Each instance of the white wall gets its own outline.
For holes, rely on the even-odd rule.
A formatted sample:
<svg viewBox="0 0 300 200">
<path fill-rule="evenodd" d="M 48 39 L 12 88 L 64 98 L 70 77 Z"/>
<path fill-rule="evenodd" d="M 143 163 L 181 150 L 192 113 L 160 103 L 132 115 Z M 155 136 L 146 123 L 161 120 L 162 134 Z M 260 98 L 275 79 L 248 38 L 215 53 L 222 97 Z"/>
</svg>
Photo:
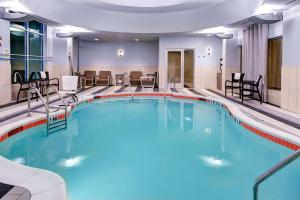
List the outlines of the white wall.
<svg viewBox="0 0 300 200">
<path fill-rule="evenodd" d="M 94 42 L 80 41 L 79 48 L 79 53 L 80 67 L 81 69 L 93 66 L 118 67 L 128 67 L 132 66 L 149 67 L 158 67 L 158 42 Z M 116 51 L 120 48 L 125 50 L 125 55 L 123 58 L 119 58 Z"/>
<path fill-rule="evenodd" d="M 51 78 L 57 78 L 62 79 L 60 78 L 64 75 L 68 75 L 70 74 L 70 70 L 68 57 L 69 47 L 68 48 L 69 42 L 67 41 L 72 39 L 70 38 L 60 38 L 56 37 L 56 35 L 55 31 L 52 27 L 48 26 L 47 28 L 46 51 L 47 60 L 45 68 L 46 69 L 44 70 L 49 72 Z"/>
<path fill-rule="evenodd" d="M 11 100 L 11 68 L 10 61 L 6 60 L 0 60 L 0 86 L 1 90 L 0 95 L 0 105 L 3 104 L 9 103 Z M 0 19 L 0 37 L 2 37 L 0 52 L 2 54 L 9 54 L 10 52 L 10 31 L 9 26 L 10 28 L 10 22 L 2 19 Z"/>
<path fill-rule="evenodd" d="M 165 87 L 167 78 L 167 56 L 166 51 L 169 49 L 194 49 L 195 53 L 195 89 L 208 88 L 216 88 L 216 83 L 217 71 L 219 70 L 220 58 L 222 58 L 222 40 L 214 37 L 168 37 L 164 36 L 159 38 L 159 62 L 160 84 L 161 88 Z M 209 47 L 212 49 L 212 54 L 209 56 L 206 55 L 206 48 Z"/>
<path fill-rule="evenodd" d="M 234 37 L 231 39 L 224 39 L 223 42 L 223 58 L 222 77 L 222 91 L 225 92 L 225 84 L 224 84 L 226 80 L 231 80 L 231 74 L 233 73 L 240 72 L 240 56 L 241 58 L 240 52 L 239 41 L 239 37 L 238 33 L 234 33 Z"/>
</svg>

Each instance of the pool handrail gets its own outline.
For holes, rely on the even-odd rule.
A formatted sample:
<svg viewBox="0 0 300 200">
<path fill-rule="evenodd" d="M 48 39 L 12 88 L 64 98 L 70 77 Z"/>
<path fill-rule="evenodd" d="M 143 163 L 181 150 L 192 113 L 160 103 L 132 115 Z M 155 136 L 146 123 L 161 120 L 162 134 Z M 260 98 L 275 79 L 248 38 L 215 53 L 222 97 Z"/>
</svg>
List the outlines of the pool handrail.
<svg viewBox="0 0 300 200">
<path fill-rule="evenodd" d="M 165 98 L 167 95 L 169 87 L 169 83 L 170 83 L 173 76 L 175 77 L 175 75 L 176 74 L 171 73 L 167 81 L 167 83 L 165 93 Z M 175 79 L 174 77 L 174 90 L 175 88 Z"/>
<path fill-rule="evenodd" d="M 127 83 L 130 89 L 131 97 L 131 98 L 133 102 L 134 98 L 132 87 L 130 80 L 130 75 L 129 77 L 128 73 L 124 73 L 124 77 L 126 77 L 128 82 L 129 83 Z"/>
<path fill-rule="evenodd" d="M 49 107 L 46 103 L 41 94 L 39 91 L 39 89 L 35 87 L 30 87 L 28 90 L 27 94 L 28 98 L 28 107 L 27 116 L 29 117 L 31 116 L 31 112 L 42 113 L 49 115 L 47 114 L 49 111 Z M 38 96 L 41 100 L 46 110 L 46 112 L 45 112 L 34 110 L 31 109 L 31 93 L 33 89 L 37 94 Z"/>
<path fill-rule="evenodd" d="M 298 150 L 295 152 L 287 158 L 280 162 L 260 176 L 255 180 L 255 183 L 253 187 L 253 198 L 254 200 L 258 200 L 258 193 L 259 185 L 266 180 L 291 163 L 296 160 L 300 157 L 300 150 Z"/>
</svg>

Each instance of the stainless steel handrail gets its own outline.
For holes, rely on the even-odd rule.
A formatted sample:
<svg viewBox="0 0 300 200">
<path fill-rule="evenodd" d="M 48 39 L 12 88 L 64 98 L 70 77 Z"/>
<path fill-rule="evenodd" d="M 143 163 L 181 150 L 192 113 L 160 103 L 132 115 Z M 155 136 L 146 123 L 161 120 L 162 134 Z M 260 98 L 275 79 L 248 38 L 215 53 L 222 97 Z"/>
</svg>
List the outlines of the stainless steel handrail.
<svg viewBox="0 0 300 200">
<path fill-rule="evenodd" d="M 172 73 L 173 74 L 170 74 L 168 81 L 167 79 L 167 84 L 165 92 L 165 99 L 166 97 L 168 92 L 169 86 L 170 81 L 171 83 L 171 78 L 176 75 Z M 175 80 L 174 82 L 174 89 L 175 87 Z"/>
<path fill-rule="evenodd" d="M 131 98 L 133 102 L 134 98 L 134 97 L 131 83 L 130 82 L 130 78 L 128 74 L 126 73 L 124 73 L 124 77 L 126 77 L 128 86 L 129 86 L 131 94 Z"/>
<path fill-rule="evenodd" d="M 256 179 L 255 183 L 253 187 L 253 194 L 254 200 L 258 200 L 258 193 L 259 185 L 267 179 L 278 172 L 279 171 L 294 161 L 300 157 L 300 150 L 298 150 L 287 158 L 282 161 L 273 167 Z"/>
<path fill-rule="evenodd" d="M 28 96 L 28 109 L 27 114 L 30 118 L 31 114 L 30 114 L 31 112 L 42 113 L 47 114 L 48 117 L 49 113 L 49 107 L 44 100 L 38 89 L 35 87 L 30 87 L 28 90 L 27 94 Z M 37 93 L 38 97 L 42 100 L 43 104 L 46 109 L 46 112 L 38 111 L 35 110 L 35 111 L 31 109 L 31 93 L 33 89 L 36 93 Z"/>
</svg>

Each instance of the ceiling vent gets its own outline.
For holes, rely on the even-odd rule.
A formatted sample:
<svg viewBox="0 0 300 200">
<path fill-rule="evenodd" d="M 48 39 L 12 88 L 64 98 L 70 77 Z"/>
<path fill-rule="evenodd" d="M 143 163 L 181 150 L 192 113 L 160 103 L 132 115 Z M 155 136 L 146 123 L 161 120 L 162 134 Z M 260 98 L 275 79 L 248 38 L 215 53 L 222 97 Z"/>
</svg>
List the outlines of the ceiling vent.
<svg viewBox="0 0 300 200">
<path fill-rule="evenodd" d="M 223 34 L 216 34 L 216 37 L 222 39 L 232 39 L 233 38 L 233 34 L 227 34 L 221 33 Z"/>
</svg>

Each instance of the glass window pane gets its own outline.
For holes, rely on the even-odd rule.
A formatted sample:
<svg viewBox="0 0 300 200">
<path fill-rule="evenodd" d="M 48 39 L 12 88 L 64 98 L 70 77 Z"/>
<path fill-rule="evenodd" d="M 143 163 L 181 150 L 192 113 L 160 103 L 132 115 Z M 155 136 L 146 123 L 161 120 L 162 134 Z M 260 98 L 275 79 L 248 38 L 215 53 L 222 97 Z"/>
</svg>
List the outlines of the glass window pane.
<svg viewBox="0 0 300 200">
<path fill-rule="evenodd" d="M 175 83 L 181 83 L 181 52 L 168 52 L 168 80 L 172 75 L 172 82 L 175 81 Z M 174 79 L 176 80 L 173 80 Z"/>
<path fill-rule="evenodd" d="M 11 45 L 11 54 L 14 54 L 25 55 L 25 31 L 14 27 L 10 27 Z M 16 56 L 11 56 L 12 60 L 11 59 L 12 75 L 12 81 L 13 83 L 17 81 L 17 77 L 19 81 L 19 75 L 21 75 L 22 79 L 22 81 L 24 81 L 26 76 L 25 75 L 25 68 L 26 66 L 25 61 L 25 57 L 23 56 L 18 56 L 14 55 Z"/>
<path fill-rule="evenodd" d="M 28 72 L 29 75 L 29 77 L 32 72 L 37 72 L 41 71 L 42 67 L 42 61 L 41 59 L 31 58 L 29 61 L 28 66 L 28 70 L 29 74 Z M 38 77 L 33 77 L 36 78 Z"/>
<path fill-rule="evenodd" d="M 30 21 L 29 24 L 29 29 L 31 32 L 40 33 L 42 34 L 43 32 L 43 24 L 36 21 Z"/>
<path fill-rule="evenodd" d="M 29 55 L 42 56 L 42 36 L 37 34 L 29 33 Z"/>
</svg>

